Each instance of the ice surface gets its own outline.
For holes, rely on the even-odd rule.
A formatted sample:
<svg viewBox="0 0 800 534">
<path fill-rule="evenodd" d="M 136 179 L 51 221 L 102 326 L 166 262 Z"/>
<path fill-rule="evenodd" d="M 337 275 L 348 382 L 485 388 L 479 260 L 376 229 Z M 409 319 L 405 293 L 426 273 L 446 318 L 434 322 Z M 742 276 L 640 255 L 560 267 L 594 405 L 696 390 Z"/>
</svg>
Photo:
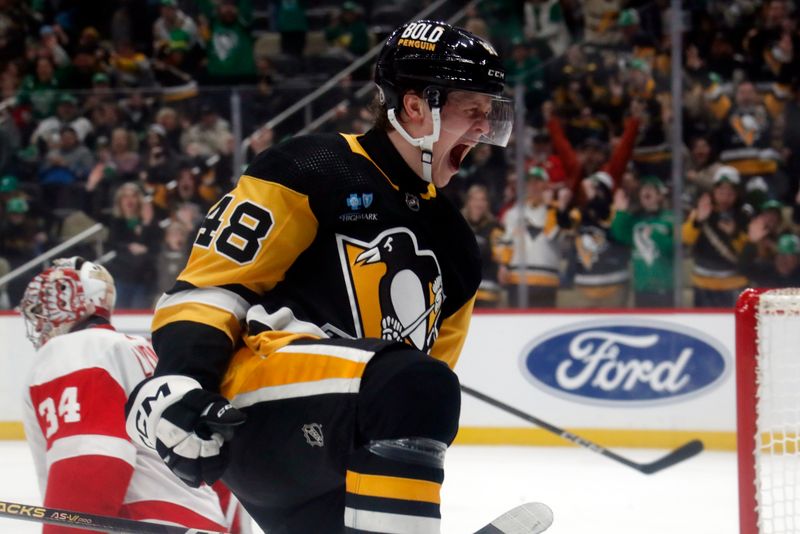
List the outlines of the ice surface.
<svg viewBox="0 0 800 534">
<path fill-rule="evenodd" d="M 546 534 L 737 534 L 738 528 L 736 461 L 734 453 L 705 451 L 698 456 L 653 475 L 645 475 L 587 450 L 574 447 L 524 447 L 454 446 L 447 452 L 446 477 L 442 497 L 442 534 L 464 534 L 473 531 L 513 506 L 528 501 L 544 502 L 552 508 L 556 520 Z M 20 441 L 0 441 L 0 500 L 36 504 L 40 503 L 33 465 L 25 443 Z M 0 534 L 30 534 L 41 531 L 40 524 L 0 518 Z M 653 460 L 667 452 L 662 450 L 614 449 L 618 453 L 640 462 Z"/>
</svg>

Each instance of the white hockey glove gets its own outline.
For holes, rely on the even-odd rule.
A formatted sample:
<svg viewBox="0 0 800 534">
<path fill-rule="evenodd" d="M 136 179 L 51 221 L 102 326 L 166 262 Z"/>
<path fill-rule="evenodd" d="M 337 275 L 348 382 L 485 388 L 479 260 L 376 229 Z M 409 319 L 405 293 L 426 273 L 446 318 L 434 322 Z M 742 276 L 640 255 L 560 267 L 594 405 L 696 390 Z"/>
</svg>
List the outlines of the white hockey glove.
<svg viewBox="0 0 800 534">
<path fill-rule="evenodd" d="M 245 415 L 221 395 L 202 389 L 197 381 L 187 376 L 175 375 L 165 375 L 149 379 L 138 385 L 129 398 L 126 407 L 126 431 L 133 441 L 155 450 L 171 470 L 190 487 L 198 487 L 203 482 L 210 484 L 221 478 L 229 461 L 228 452 L 225 442 L 233 438 L 235 428 L 245 422 Z"/>
</svg>

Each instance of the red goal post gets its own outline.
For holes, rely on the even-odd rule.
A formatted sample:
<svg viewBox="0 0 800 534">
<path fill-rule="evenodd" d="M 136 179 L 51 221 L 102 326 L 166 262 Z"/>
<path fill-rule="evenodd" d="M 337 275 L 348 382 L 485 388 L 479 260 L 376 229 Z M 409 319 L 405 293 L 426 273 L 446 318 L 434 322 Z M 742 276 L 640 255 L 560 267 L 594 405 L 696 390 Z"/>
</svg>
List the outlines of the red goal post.
<svg viewBox="0 0 800 534">
<path fill-rule="evenodd" d="M 770 290 L 749 288 L 740 295 L 736 309 L 737 449 L 738 458 L 740 534 L 780 534 L 800 531 L 800 288 Z"/>
</svg>

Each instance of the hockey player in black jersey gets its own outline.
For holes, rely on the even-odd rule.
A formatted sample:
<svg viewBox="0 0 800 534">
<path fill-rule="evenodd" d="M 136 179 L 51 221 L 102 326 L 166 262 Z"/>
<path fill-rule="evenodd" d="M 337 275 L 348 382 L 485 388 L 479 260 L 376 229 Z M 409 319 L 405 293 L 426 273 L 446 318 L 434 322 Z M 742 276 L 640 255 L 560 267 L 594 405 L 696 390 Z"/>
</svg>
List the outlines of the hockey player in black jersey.
<svg viewBox="0 0 800 534">
<path fill-rule="evenodd" d="M 154 377 L 142 383 L 128 401 L 128 432 L 138 441 L 155 449 L 181 479 L 194 486 L 222 477 L 262 528 L 270 532 L 306 533 L 367 532 L 438 532 L 444 454 L 458 430 L 460 391 L 454 368 L 464 341 L 480 277 L 480 258 L 472 231 L 454 206 L 437 190 L 447 184 L 470 149 L 480 141 L 506 146 L 514 110 L 503 95 L 504 70 L 494 48 L 482 38 L 440 22 L 423 20 L 404 24 L 389 37 L 378 59 L 375 75 L 383 109 L 374 128 L 364 135 L 316 135 L 293 138 L 258 155 L 232 190 L 211 208 L 196 238 L 190 259 L 173 288 L 159 300 L 153 323 L 153 342 L 160 360 Z"/>
</svg>

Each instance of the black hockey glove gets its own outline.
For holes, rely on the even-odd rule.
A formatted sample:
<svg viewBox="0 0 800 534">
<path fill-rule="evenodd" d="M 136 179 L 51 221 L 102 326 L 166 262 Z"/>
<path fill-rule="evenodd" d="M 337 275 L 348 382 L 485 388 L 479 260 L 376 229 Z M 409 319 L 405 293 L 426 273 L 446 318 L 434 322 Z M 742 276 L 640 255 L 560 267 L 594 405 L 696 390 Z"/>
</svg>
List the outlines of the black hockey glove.
<svg viewBox="0 0 800 534">
<path fill-rule="evenodd" d="M 166 464 L 183 482 L 192 487 L 198 487 L 203 482 L 210 484 L 222 477 L 229 460 L 229 452 L 225 442 L 233 438 L 235 428 L 245 422 L 245 415 L 221 395 L 202 389 L 197 381 L 189 377 L 177 375 L 166 375 L 149 379 L 138 385 L 126 403 L 126 431 L 135 442 L 155 450 Z"/>
</svg>

